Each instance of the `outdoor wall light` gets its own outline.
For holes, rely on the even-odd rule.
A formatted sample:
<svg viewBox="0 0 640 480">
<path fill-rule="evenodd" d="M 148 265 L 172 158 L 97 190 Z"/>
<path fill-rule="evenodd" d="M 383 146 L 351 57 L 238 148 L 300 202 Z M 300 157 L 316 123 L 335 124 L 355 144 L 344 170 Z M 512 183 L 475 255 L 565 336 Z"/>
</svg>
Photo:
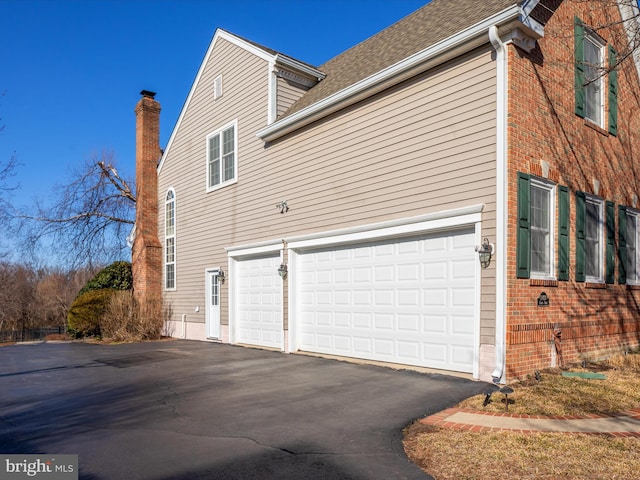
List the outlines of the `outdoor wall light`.
<svg viewBox="0 0 640 480">
<path fill-rule="evenodd" d="M 287 213 L 289 209 L 288 204 L 286 200 L 285 200 L 276 204 L 276 209 L 278 209 L 281 214 Z"/>
<path fill-rule="evenodd" d="M 277 271 L 280 277 L 284 279 L 287 274 L 287 265 L 283 263 L 278 267 Z"/>
<path fill-rule="evenodd" d="M 492 256 L 494 252 L 494 245 L 489 243 L 488 239 L 485 237 L 483 241 L 482 245 L 476 246 L 474 251 L 478 252 L 479 258 L 480 263 L 482 268 L 487 268 L 490 264 Z"/>
<path fill-rule="evenodd" d="M 217 277 L 218 275 L 218 281 L 222 284 L 224 284 L 225 280 L 225 273 L 221 268 L 218 272 Z"/>
</svg>

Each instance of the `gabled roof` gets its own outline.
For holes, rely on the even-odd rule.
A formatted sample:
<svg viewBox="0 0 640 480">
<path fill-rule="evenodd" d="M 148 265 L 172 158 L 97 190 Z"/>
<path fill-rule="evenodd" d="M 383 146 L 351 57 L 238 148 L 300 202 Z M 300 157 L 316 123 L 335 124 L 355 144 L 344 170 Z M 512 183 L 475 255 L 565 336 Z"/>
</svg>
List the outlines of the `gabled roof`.
<svg viewBox="0 0 640 480">
<path fill-rule="evenodd" d="M 187 108 L 191 101 L 195 91 L 197 88 L 208 61 L 217 43 L 221 40 L 227 41 L 251 53 L 273 65 L 283 66 L 290 70 L 297 72 L 306 77 L 313 78 L 317 81 L 325 78 L 325 74 L 312 65 L 297 60 L 284 54 L 218 28 L 215 33 L 206 53 L 187 97 L 184 103 L 177 121 L 174 127 L 166 148 L 158 166 L 158 171 L 160 171 L 169 152 L 173 143 L 175 136 L 181 124 Z"/>
<path fill-rule="evenodd" d="M 209 57 L 218 39 L 225 39 L 276 65 L 282 65 L 320 81 L 307 92 L 279 119 L 256 133 L 266 142 L 279 137 L 328 114 L 384 89 L 441 62 L 488 42 L 487 31 L 492 26 L 518 26 L 534 36 L 542 36 L 544 22 L 537 13 L 542 9 L 536 8 L 550 1 L 557 2 L 562 0 L 432 0 L 423 7 L 375 35 L 330 60 L 318 68 L 220 29 L 216 31 L 179 117 L 159 166 L 161 168 Z"/>
</svg>

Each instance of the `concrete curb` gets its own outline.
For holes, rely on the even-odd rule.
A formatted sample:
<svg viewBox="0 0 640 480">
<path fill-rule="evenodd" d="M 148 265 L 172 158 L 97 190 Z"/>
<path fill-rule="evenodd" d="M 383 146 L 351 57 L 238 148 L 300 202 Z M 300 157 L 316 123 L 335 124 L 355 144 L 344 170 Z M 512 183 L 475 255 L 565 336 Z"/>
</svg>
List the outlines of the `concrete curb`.
<svg viewBox="0 0 640 480">
<path fill-rule="evenodd" d="M 573 433 L 606 435 L 620 437 L 640 437 L 640 409 L 634 409 L 614 415 L 564 416 L 538 416 L 477 411 L 468 409 L 451 408 L 420 420 L 423 424 L 446 428 L 465 430 L 476 432 L 484 432 L 507 431 L 522 433 L 547 432 L 554 433 Z"/>
</svg>

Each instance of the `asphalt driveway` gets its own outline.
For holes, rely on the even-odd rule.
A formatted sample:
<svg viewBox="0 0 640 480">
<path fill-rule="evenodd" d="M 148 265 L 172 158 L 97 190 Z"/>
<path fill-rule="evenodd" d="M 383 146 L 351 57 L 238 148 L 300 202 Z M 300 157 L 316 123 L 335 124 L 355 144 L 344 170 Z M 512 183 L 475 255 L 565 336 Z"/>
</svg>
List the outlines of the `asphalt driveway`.
<svg viewBox="0 0 640 480">
<path fill-rule="evenodd" d="M 0 347 L 0 453 L 79 454 L 80 479 L 210 479 L 311 480 L 336 479 L 428 479 L 424 473 L 408 461 L 401 446 L 401 429 L 415 419 L 442 410 L 484 389 L 486 384 L 443 375 L 424 374 L 220 344 L 186 341 L 171 341 L 107 346 L 79 343 L 48 343 Z"/>
</svg>

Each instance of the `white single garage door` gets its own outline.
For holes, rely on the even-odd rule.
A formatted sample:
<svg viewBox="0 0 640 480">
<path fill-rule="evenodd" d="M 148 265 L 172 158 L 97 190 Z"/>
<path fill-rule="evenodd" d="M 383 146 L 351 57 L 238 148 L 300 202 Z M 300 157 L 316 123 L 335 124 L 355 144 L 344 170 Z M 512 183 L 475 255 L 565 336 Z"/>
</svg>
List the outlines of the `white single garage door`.
<svg viewBox="0 0 640 480">
<path fill-rule="evenodd" d="M 282 281 L 277 272 L 281 256 L 277 255 L 265 256 L 238 260 L 236 272 L 237 278 L 237 311 L 236 342 L 246 344 L 278 348 L 282 348 L 283 342 L 282 307 Z"/>
<path fill-rule="evenodd" d="M 296 265 L 298 292 L 297 310 L 298 342 L 299 350 L 472 373 L 474 360 L 476 284 L 475 280 L 477 257 L 474 249 L 475 237 L 473 230 L 457 230 L 449 232 L 371 243 L 299 252 Z"/>
</svg>

